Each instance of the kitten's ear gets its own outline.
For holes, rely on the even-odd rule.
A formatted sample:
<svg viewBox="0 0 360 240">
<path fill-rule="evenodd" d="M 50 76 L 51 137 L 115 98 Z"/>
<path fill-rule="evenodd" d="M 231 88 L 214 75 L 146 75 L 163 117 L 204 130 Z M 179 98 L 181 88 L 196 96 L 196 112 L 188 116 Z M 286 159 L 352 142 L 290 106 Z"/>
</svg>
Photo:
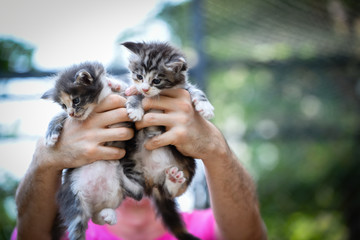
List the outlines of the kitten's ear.
<svg viewBox="0 0 360 240">
<path fill-rule="evenodd" d="M 136 54 L 140 54 L 140 50 L 143 48 L 143 44 L 141 43 L 127 42 L 125 42 L 120 45 L 122 45 L 129 49 L 131 51 Z"/>
<path fill-rule="evenodd" d="M 75 83 L 86 85 L 88 85 L 92 84 L 93 80 L 93 78 L 90 73 L 89 73 L 85 70 L 81 69 L 83 70 L 80 70 L 76 73 L 75 78 Z"/>
<path fill-rule="evenodd" d="M 187 70 L 187 64 L 184 58 L 181 57 L 173 61 L 166 63 L 166 65 L 165 65 L 167 69 L 172 71 L 176 73 Z"/>
<path fill-rule="evenodd" d="M 41 97 L 41 99 L 52 99 L 54 95 L 55 91 L 55 89 L 53 88 L 51 89 L 50 89 L 44 93 Z"/>
</svg>

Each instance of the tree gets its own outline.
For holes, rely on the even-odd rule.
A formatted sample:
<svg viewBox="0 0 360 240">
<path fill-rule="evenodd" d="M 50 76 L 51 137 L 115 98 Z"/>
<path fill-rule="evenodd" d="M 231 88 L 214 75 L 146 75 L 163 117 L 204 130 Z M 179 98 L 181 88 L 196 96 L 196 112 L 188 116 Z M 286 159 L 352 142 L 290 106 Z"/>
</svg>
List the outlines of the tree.
<svg viewBox="0 0 360 240">
<path fill-rule="evenodd" d="M 29 44 L 23 43 L 19 41 L 14 41 L 16 40 L 2 38 L 0 41 L 0 71 L 3 73 L 21 73 L 28 72 L 33 70 L 32 59 L 34 49 Z"/>
</svg>

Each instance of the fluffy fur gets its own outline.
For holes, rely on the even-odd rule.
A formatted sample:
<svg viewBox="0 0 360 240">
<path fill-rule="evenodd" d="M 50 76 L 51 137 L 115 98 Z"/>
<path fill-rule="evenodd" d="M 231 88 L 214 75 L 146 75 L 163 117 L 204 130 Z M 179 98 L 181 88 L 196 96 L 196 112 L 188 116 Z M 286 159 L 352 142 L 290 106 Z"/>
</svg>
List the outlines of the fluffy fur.
<svg viewBox="0 0 360 240">
<path fill-rule="evenodd" d="M 167 146 L 151 151 L 145 149 L 144 144 L 149 138 L 161 134 L 165 130 L 161 127 L 151 127 L 141 130 L 136 133 L 136 147 L 135 151 L 129 154 L 129 159 L 133 160 L 136 164 L 135 168 L 137 172 L 142 172 L 145 179 L 145 193 L 154 200 L 156 206 L 159 214 L 162 218 L 164 223 L 168 228 L 180 240 L 198 239 L 188 233 L 180 216 L 177 211 L 177 207 L 174 198 L 184 193 L 191 182 L 195 172 L 195 163 L 194 159 L 183 155 L 173 146 Z M 203 92 L 192 85 L 187 80 L 187 73 L 188 67 L 184 56 L 180 51 L 166 43 L 142 43 L 126 42 L 122 44 L 132 52 L 132 54 L 129 60 L 129 68 L 135 86 L 141 94 L 129 97 L 126 104 L 129 117 L 134 121 L 138 121 L 142 119 L 144 112 L 141 102 L 144 97 L 153 97 L 157 96 L 165 89 L 183 88 L 189 91 L 196 110 L 205 118 L 209 118 L 213 117 L 213 108 Z"/>
<path fill-rule="evenodd" d="M 122 162 L 119 160 L 115 161 L 99 161 L 77 168 L 64 170 L 63 175 L 63 182 L 58 192 L 57 197 L 59 208 L 59 219 L 62 224 L 68 231 L 70 240 L 85 239 L 85 233 L 89 219 L 98 224 L 115 224 L 117 220 L 115 210 L 120 204 L 124 197 L 127 195 L 137 199 L 141 199 L 143 191 L 143 185 L 142 178 L 137 178 L 138 174 L 133 174 L 132 164 L 127 161 Z M 107 75 L 103 66 L 99 63 L 93 63 L 87 62 L 82 64 L 73 66 L 59 73 L 56 77 L 56 84 L 54 88 L 46 92 L 41 98 L 52 99 L 63 107 L 64 113 L 54 117 L 50 123 L 46 135 L 46 144 L 51 147 L 56 144 L 60 136 L 65 120 L 70 117 L 73 121 L 82 121 L 89 117 L 96 106 L 99 102 L 111 93 L 109 85 L 117 85 L 118 89 L 125 90 L 128 85 L 123 82 L 119 82 Z M 111 142 L 105 144 L 125 148 L 125 142 Z M 53 231 L 62 236 L 64 229 L 57 228 Z M 118 124 L 109 127 L 120 127 Z"/>
</svg>

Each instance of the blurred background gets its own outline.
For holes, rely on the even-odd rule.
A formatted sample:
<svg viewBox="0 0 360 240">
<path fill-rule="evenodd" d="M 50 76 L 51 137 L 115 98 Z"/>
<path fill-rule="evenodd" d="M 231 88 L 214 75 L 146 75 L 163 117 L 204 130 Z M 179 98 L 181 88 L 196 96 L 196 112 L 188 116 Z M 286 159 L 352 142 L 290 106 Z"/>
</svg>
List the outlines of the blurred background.
<svg viewBox="0 0 360 240">
<path fill-rule="evenodd" d="M 216 117 L 212 120 L 223 132 L 235 153 L 250 172 L 257 183 L 262 215 L 268 229 L 269 239 L 327 239 L 334 240 L 347 239 L 356 240 L 360 239 L 360 59 L 360 2 L 356 0 L 210 0 L 176 1 L 166 0 L 134 1 L 123 3 L 119 1 L 71 1 L 50 2 L 43 0 L 25 1 L 11 0 L 1 0 L 0 21 L 0 239 L 8 239 L 15 224 L 16 209 L 14 202 L 14 193 L 17 185 L 30 163 L 36 140 L 43 135 L 52 116 L 59 110 L 55 104 L 38 99 L 53 83 L 49 76 L 66 66 L 86 60 L 98 60 L 106 65 L 110 73 L 120 76 L 126 74 L 127 52 L 118 45 L 124 40 L 144 41 L 155 40 L 168 41 L 184 50 L 191 67 L 190 80 L 206 91 L 215 108 Z M 203 198 L 202 189 L 195 186 L 191 208 L 203 208 L 209 206 L 208 199 Z"/>
</svg>

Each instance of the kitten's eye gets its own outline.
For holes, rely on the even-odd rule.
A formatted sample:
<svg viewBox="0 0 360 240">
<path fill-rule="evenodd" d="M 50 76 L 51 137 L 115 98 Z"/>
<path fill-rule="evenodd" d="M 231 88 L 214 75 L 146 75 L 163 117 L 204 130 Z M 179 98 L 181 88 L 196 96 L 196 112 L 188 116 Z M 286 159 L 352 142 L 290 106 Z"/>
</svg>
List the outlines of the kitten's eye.
<svg viewBox="0 0 360 240">
<path fill-rule="evenodd" d="M 137 75 L 137 79 L 139 80 L 143 80 L 143 76 L 138 74 Z"/>
<path fill-rule="evenodd" d="M 68 108 L 67 107 L 65 104 L 63 104 L 60 106 L 64 109 Z"/>
<path fill-rule="evenodd" d="M 80 103 L 80 100 L 78 96 L 76 99 L 75 97 L 72 101 L 74 105 L 76 105 Z"/>
<path fill-rule="evenodd" d="M 152 83 L 154 84 L 158 84 L 162 81 L 159 79 L 153 79 Z"/>
</svg>

